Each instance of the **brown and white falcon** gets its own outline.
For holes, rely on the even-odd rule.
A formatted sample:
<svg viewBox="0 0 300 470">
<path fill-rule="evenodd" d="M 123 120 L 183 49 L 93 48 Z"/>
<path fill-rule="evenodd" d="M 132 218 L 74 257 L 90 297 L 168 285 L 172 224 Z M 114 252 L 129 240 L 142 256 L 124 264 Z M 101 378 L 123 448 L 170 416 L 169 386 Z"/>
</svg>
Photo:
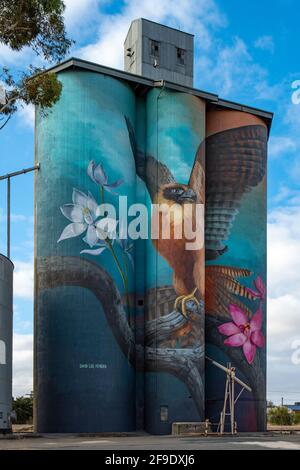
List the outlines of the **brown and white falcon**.
<svg viewBox="0 0 300 470">
<path fill-rule="evenodd" d="M 137 175 L 145 182 L 153 203 L 163 203 L 171 207 L 174 203 L 181 205 L 188 203 L 205 203 L 205 249 L 186 251 L 186 239 L 177 240 L 171 235 L 170 239 L 159 238 L 153 242 L 158 252 L 166 259 L 173 271 L 173 284 L 177 297 L 175 304 L 177 309 L 181 303 L 181 312 L 186 315 L 186 303 L 192 299 L 197 302 L 205 297 L 205 310 L 207 314 L 227 313 L 228 304 L 232 302 L 232 294 L 250 298 L 251 295 L 235 278 L 248 276 L 252 273 L 246 269 L 227 266 L 209 265 L 204 269 L 205 260 L 215 260 L 227 251 L 226 241 L 229 237 L 231 228 L 238 212 L 242 196 L 260 183 L 265 176 L 267 131 L 263 121 L 255 120 L 249 125 L 243 125 L 243 120 L 249 116 L 245 113 L 237 113 L 236 117 L 239 124 L 229 123 L 227 128 L 212 129 L 211 134 L 198 146 L 188 184 L 184 184 L 175 180 L 169 168 L 151 155 L 146 155 L 137 148 L 134 131 L 129 119 L 125 118 L 132 150 L 135 159 Z M 238 115 L 244 114 L 241 120 Z"/>
</svg>

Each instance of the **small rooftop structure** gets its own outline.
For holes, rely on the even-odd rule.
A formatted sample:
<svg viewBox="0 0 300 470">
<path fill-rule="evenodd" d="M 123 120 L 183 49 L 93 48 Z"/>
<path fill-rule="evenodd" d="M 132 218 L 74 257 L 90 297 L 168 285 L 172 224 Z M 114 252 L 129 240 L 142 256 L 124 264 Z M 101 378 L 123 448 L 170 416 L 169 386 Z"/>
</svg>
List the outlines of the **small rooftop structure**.
<svg viewBox="0 0 300 470">
<path fill-rule="evenodd" d="M 194 50 L 194 35 L 142 18 L 132 21 L 124 43 L 124 67 L 125 71 L 136 74 L 156 80 L 165 80 L 191 87 L 193 86 Z"/>
</svg>

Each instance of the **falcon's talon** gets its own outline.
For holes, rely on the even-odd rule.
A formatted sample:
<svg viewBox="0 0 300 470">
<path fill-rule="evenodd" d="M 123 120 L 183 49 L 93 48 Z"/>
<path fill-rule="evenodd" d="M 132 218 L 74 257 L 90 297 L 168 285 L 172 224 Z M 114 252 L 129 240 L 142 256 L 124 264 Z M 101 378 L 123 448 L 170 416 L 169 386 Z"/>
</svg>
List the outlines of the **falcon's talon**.
<svg viewBox="0 0 300 470">
<path fill-rule="evenodd" d="M 181 300 L 183 300 L 185 296 L 184 295 L 180 295 L 182 296 L 177 297 L 174 304 L 174 309 L 177 310 L 178 308 L 178 304 L 179 304 Z"/>
<path fill-rule="evenodd" d="M 192 292 L 191 294 L 186 295 L 182 295 L 176 298 L 174 306 L 175 309 L 178 310 L 178 305 L 181 301 L 181 312 L 184 317 L 188 319 L 187 310 L 186 306 L 187 302 L 191 301 L 191 300 L 196 303 L 197 307 L 200 308 L 200 304 L 196 297 L 195 298 L 195 294 L 198 289 L 197 286 Z"/>
</svg>

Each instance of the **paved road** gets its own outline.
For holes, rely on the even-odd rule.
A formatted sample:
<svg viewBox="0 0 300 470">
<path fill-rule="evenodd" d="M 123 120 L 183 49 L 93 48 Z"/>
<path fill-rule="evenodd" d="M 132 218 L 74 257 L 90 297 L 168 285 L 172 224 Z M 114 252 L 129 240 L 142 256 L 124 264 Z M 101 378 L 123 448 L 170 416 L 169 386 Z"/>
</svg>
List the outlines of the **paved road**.
<svg viewBox="0 0 300 470">
<path fill-rule="evenodd" d="M 220 450 L 224 449 L 245 450 L 278 449 L 293 450 L 300 450 L 300 435 L 285 435 L 279 434 L 274 436 L 260 435 L 229 437 L 184 437 L 162 436 L 151 436 L 147 435 L 137 436 L 115 437 L 92 437 L 61 435 L 52 434 L 41 437 L 28 437 L 21 439 L 0 439 L 0 450 L 42 450 L 46 449 L 79 450 L 96 450 L 100 449 L 111 450 L 169 450 L 179 451 L 186 450 L 204 449 Z"/>
</svg>

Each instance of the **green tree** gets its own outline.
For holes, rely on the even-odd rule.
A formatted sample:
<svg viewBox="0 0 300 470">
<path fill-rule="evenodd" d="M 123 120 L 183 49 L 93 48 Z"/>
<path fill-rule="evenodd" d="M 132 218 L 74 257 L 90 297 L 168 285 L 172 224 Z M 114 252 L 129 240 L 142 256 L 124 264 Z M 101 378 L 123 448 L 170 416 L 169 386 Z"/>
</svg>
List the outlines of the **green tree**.
<svg viewBox="0 0 300 470">
<path fill-rule="evenodd" d="M 298 412 L 299 413 L 294 413 L 293 422 L 293 424 L 298 425 L 300 424 L 300 413 Z"/>
<path fill-rule="evenodd" d="M 284 407 L 275 407 L 271 409 L 270 410 L 268 416 L 268 420 L 270 424 L 281 425 L 292 425 L 294 420 L 293 417 L 294 419 L 293 413 L 289 412 L 288 408 L 283 406 Z"/>
<path fill-rule="evenodd" d="M 62 60 L 74 42 L 67 38 L 63 15 L 65 7 L 63 0 L 0 0 L 0 42 L 8 46 L 13 50 L 19 51 L 26 46 L 30 47 L 38 56 L 49 62 L 56 62 Z M 43 114 L 56 103 L 60 96 L 62 87 L 55 74 L 45 71 L 45 67 L 37 67 L 29 66 L 27 71 L 17 74 L 5 67 L 0 73 L 0 109 L 0 129 L 4 127 L 13 114 L 17 111 L 19 105 L 30 104 L 38 105 Z"/>
<path fill-rule="evenodd" d="M 12 409 L 16 414 L 16 423 L 18 424 L 22 424 L 31 423 L 33 418 L 33 398 L 32 396 L 26 397 L 27 396 L 23 396 L 13 399 L 13 401 Z"/>
</svg>

